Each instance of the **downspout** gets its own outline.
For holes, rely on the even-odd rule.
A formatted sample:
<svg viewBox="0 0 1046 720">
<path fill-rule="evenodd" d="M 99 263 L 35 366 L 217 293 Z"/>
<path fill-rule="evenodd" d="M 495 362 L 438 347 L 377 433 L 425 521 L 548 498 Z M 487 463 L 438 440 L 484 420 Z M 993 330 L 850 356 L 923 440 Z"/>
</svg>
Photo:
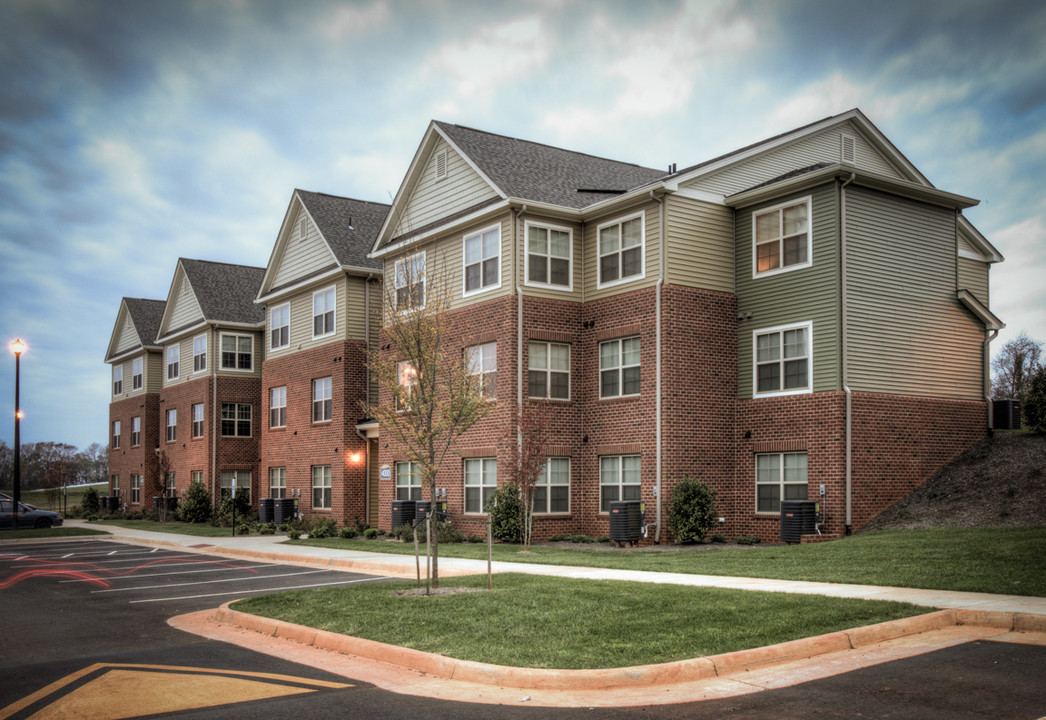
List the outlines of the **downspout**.
<svg viewBox="0 0 1046 720">
<path fill-rule="evenodd" d="M 659 204 L 658 212 L 659 216 L 659 274 L 656 286 L 655 303 L 656 359 L 655 363 L 656 381 L 656 406 L 655 410 L 656 442 L 655 466 L 656 474 L 655 495 L 656 521 L 655 544 L 660 544 L 662 529 L 662 479 L 662 382 L 663 378 L 662 367 L 662 294 L 665 271 L 665 208 L 664 199 L 651 190 L 650 197 Z"/>
<path fill-rule="evenodd" d="M 984 399 L 986 404 L 987 414 L 987 426 L 990 432 L 994 429 L 993 414 L 993 408 L 990 395 L 990 343 L 999 335 L 999 330 L 993 330 L 986 333 L 986 338 L 983 344 L 983 363 L 982 367 Z"/>
<path fill-rule="evenodd" d="M 213 493 L 212 497 L 215 508 L 220 507 L 220 484 L 218 476 L 218 452 L 220 416 L 220 412 L 217 406 L 217 359 L 221 357 L 219 344 L 218 327 L 216 323 L 212 328 L 212 346 L 215 350 L 212 354 L 210 366 L 211 370 L 212 392 L 212 484 Z"/>
<path fill-rule="evenodd" d="M 371 272 L 365 280 L 365 376 L 364 399 L 366 417 L 370 419 L 370 403 L 371 377 L 369 360 L 371 355 L 370 314 L 370 288 L 373 277 Z M 370 519 L 370 481 L 371 477 L 370 470 L 370 440 L 357 427 L 356 432 L 364 440 L 364 486 L 366 490 L 364 497 L 364 512 L 366 518 Z"/>
<path fill-rule="evenodd" d="M 515 287 L 517 302 L 517 421 L 517 442 L 522 443 L 521 430 L 519 423 L 519 414 L 522 410 L 523 400 L 523 339 L 524 335 L 523 320 L 523 298 L 520 277 L 520 262 L 523 255 L 520 251 L 521 243 L 526 239 L 521 239 L 519 233 L 519 219 L 526 213 L 527 207 L 525 203 L 513 216 L 513 242 L 516 254 L 514 271 Z"/>
<path fill-rule="evenodd" d="M 848 384 L 848 296 L 847 273 L 846 188 L 856 177 L 855 173 L 851 173 L 849 178 L 840 187 L 840 255 L 841 297 L 841 361 L 842 383 L 845 394 L 845 536 L 852 535 L 852 391 Z"/>
</svg>

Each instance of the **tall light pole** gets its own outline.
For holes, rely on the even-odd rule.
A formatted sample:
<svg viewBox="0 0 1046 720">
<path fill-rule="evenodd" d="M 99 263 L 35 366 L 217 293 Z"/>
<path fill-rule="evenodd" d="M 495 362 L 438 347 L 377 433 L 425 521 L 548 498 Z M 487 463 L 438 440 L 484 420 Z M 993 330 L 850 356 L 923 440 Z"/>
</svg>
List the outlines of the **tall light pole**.
<svg viewBox="0 0 1046 720">
<path fill-rule="evenodd" d="M 20 356 L 27 349 L 27 345 L 19 338 L 10 343 L 10 349 L 16 357 L 15 398 L 14 454 L 13 481 L 13 505 L 12 529 L 17 531 L 18 514 L 20 499 L 20 421 L 22 417 L 22 412 L 20 408 Z"/>
</svg>

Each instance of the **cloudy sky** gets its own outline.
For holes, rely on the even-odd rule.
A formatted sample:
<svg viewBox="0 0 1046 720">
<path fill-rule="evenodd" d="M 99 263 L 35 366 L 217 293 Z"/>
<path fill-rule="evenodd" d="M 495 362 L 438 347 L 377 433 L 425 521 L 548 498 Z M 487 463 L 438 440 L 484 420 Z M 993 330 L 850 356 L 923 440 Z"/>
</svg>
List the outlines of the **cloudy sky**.
<svg viewBox="0 0 1046 720">
<path fill-rule="evenodd" d="M 294 187 L 389 202 L 431 118 L 653 167 L 691 164 L 858 106 L 937 187 L 982 200 L 965 213 L 1008 259 L 992 272 L 992 309 L 1008 323 L 993 350 L 1022 330 L 1046 340 L 1046 3 L 997 0 L 720 2 L 430 1 L 297 2 L 241 0 L 0 0 L 0 340 L 22 336 L 31 346 L 22 363 L 23 441 L 106 442 L 109 371 L 103 360 L 122 296 L 165 299 L 178 256 L 265 265 Z M 0 362 L 1 417 L 13 415 L 14 360 Z M 11 444 L 14 422 L 4 420 L 0 438 Z"/>
</svg>

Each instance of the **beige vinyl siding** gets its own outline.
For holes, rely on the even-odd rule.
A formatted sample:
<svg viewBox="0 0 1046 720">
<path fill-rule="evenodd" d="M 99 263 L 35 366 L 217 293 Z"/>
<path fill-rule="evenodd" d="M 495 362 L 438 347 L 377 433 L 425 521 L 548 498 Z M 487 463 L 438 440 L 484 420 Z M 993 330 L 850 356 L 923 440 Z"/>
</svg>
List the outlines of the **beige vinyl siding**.
<svg viewBox="0 0 1046 720">
<path fill-rule="evenodd" d="M 283 357 L 290 353 L 313 348 L 332 342 L 344 340 L 346 324 L 346 277 L 342 275 L 325 282 L 311 286 L 279 301 L 270 301 L 266 308 L 265 346 L 267 350 L 271 331 L 271 315 L 269 310 L 285 303 L 290 303 L 290 317 L 289 346 L 269 353 L 272 358 Z M 331 287 L 335 288 L 335 334 L 313 340 L 313 297 L 314 293 Z"/>
<path fill-rule="evenodd" d="M 443 218 L 498 196 L 490 185 L 441 139 L 433 148 L 404 208 L 403 212 L 393 227 L 392 236 L 394 237 L 417 230 Z M 439 181 L 435 177 L 435 158 L 442 149 L 447 151 L 447 176 Z"/>
<path fill-rule="evenodd" d="M 210 375 L 212 368 L 216 375 L 228 377 L 252 378 L 261 376 L 262 364 L 265 358 L 264 338 L 261 332 L 242 329 L 220 329 L 209 333 L 209 363 L 208 372 L 195 375 L 191 379 Z M 220 346 L 222 334 L 233 335 L 249 335 L 254 337 L 252 371 L 225 370 L 221 368 Z M 192 360 L 190 354 L 189 363 L 190 372 L 192 367 Z M 192 345 L 190 337 L 189 346 L 189 352 L 191 353 Z"/>
<path fill-rule="evenodd" d="M 955 212 L 923 204 L 865 189 L 847 189 L 848 227 L 849 380 L 853 390 L 962 399 L 979 399 L 983 392 L 982 367 L 982 329 L 956 300 Z"/>
<path fill-rule="evenodd" d="M 293 222 L 276 270 L 273 274 L 272 287 L 281 287 L 313 273 L 336 264 L 334 256 L 303 208 L 299 208 L 299 212 Z M 300 235 L 300 225 L 303 218 L 307 220 L 308 229 L 305 238 Z"/>
<path fill-rule="evenodd" d="M 194 333 L 165 343 L 161 355 L 161 361 L 162 383 L 163 387 L 169 387 L 209 375 L 210 365 L 214 357 L 212 350 L 214 346 L 210 331 L 202 330 L 208 334 L 208 361 L 209 365 L 207 373 L 193 373 L 193 338 L 201 333 Z M 167 379 L 167 354 L 168 348 L 176 344 L 179 348 L 179 376 L 174 379 Z"/>
<path fill-rule="evenodd" d="M 674 284 L 734 293 L 734 214 L 731 208 L 688 198 L 669 195 L 665 199 L 666 204 L 667 248 L 666 281 Z"/>
<path fill-rule="evenodd" d="M 344 281 L 346 298 L 344 307 L 346 338 L 352 340 L 366 340 L 365 289 L 365 279 L 353 276 L 346 276 Z"/>
<path fill-rule="evenodd" d="M 687 183 L 683 187 L 729 195 L 748 189 L 789 172 L 820 163 L 836 163 L 841 161 L 841 136 L 845 134 L 856 138 L 856 167 L 903 180 L 903 175 L 884 158 L 850 123 L 841 127 L 833 127 L 747 159 Z"/>
<path fill-rule="evenodd" d="M 525 295 L 560 300 L 582 301 L 582 281 L 583 275 L 582 260 L 583 254 L 582 225 L 534 215 L 524 215 L 519 220 L 517 229 L 518 233 L 515 244 L 515 249 L 520 259 L 517 276 Z M 559 228 L 566 228 L 572 231 L 572 249 L 571 262 L 572 290 L 525 285 L 526 261 L 526 248 L 525 227 L 527 222 Z"/>
<path fill-rule="evenodd" d="M 123 392 L 118 396 L 114 396 L 114 400 L 141 395 L 147 392 L 155 392 L 156 390 L 149 390 L 149 369 L 148 364 L 151 356 L 155 356 L 157 353 L 142 353 L 130 357 L 118 364 L 123 367 Z M 143 363 L 143 386 L 137 390 L 133 389 L 133 361 L 137 358 L 142 358 Z"/>
<path fill-rule="evenodd" d="M 840 343 L 840 318 L 838 195 L 837 184 L 833 182 L 808 192 L 781 197 L 771 202 L 736 210 L 736 281 L 739 315 L 745 319 L 738 321 L 738 385 L 740 398 L 753 398 L 753 332 L 761 329 L 812 322 L 812 388 L 814 392 L 833 390 L 841 388 L 839 349 Z M 753 279 L 753 249 L 752 218 L 756 210 L 811 196 L 811 266 Z"/>
<path fill-rule="evenodd" d="M 157 393 L 162 389 L 165 369 L 163 353 L 151 352 L 146 355 L 146 360 L 143 366 L 144 375 L 143 382 L 146 392 L 151 393 Z"/>
<path fill-rule="evenodd" d="M 633 291 L 655 285 L 658 278 L 660 256 L 659 239 L 659 204 L 651 200 L 645 204 L 586 221 L 584 228 L 583 249 L 583 300 L 588 301 Z M 643 262 L 644 272 L 642 278 L 598 289 L 598 230 L 599 226 L 636 215 L 638 213 L 644 213 L 644 257 Z"/>
<path fill-rule="evenodd" d="M 168 323 L 162 328 L 161 333 L 175 331 L 203 320 L 203 313 L 184 273 L 179 269 L 177 283 Z"/>
<path fill-rule="evenodd" d="M 957 289 L 965 289 L 973 293 L 985 306 L 989 306 L 989 264 L 984 262 L 960 257 L 957 261 L 958 269 Z"/>
<path fill-rule="evenodd" d="M 113 355 L 119 355 L 141 345 L 141 341 L 135 328 L 130 315 L 126 313 L 121 313 L 121 327 L 118 334 L 118 340 Z M 147 342 L 151 342 L 154 338 L 147 338 Z"/>
</svg>

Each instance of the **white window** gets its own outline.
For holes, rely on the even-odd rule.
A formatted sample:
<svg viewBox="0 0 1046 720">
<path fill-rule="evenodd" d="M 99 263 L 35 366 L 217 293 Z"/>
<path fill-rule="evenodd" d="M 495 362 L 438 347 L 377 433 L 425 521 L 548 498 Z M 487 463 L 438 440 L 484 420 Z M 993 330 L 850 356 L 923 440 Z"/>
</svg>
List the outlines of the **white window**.
<svg viewBox="0 0 1046 720">
<path fill-rule="evenodd" d="M 113 395 L 118 395 L 122 393 L 123 369 L 123 365 L 114 365 L 112 369 L 113 381 Z"/>
<path fill-rule="evenodd" d="M 289 335 L 290 305 L 285 303 L 270 310 L 270 348 L 274 350 L 287 347 L 289 346 Z"/>
<path fill-rule="evenodd" d="M 121 421 L 117 420 L 112 422 L 112 440 L 111 449 L 120 449 Z"/>
<path fill-rule="evenodd" d="M 312 505 L 313 509 L 330 509 L 332 505 L 331 501 L 332 497 L 332 478 L 330 465 L 312 466 Z"/>
<path fill-rule="evenodd" d="M 192 404 L 191 410 L 192 412 L 192 425 L 191 434 L 192 438 L 202 438 L 204 435 L 204 403 Z"/>
<path fill-rule="evenodd" d="M 529 345 L 529 356 L 528 397 L 542 399 L 547 398 L 559 400 L 568 400 L 570 396 L 570 345 L 564 344 L 531 341 Z"/>
<path fill-rule="evenodd" d="M 176 344 L 167 348 L 167 379 L 171 380 L 179 378 L 179 364 L 180 346 Z"/>
<path fill-rule="evenodd" d="M 286 426 L 286 386 L 271 388 L 270 395 L 270 427 L 274 428 Z"/>
<path fill-rule="evenodd" d="M 193 370 L 195 374 L 207 370 L 207 335 L 194 336 L 193 343 Z"/>
<path fill-rule="evenodd" d="M 811 266 L 809 247 L 809 227 L 811 211 L 811 200 L 809 197 L 799 201 L 781 205 L 754 213 L 753 222 L 753 248 L 754 268 L 753 275 L 766 275 L 799 268 Z"/>
<path fill-rule="evenodd" d="M 138 447 L 141 443 L 141 416 L 132 417 L 132 434 L 131 432 L 132 447 Z"/>
<path fill-rule="evenodd" d="M 600 343 L 600 398 L 640 395 L 640 337 L 632 337 Z"/>
<path fill-rule="evenodd" d="M 603 287 L 644 277 L 644 214 L 598 226 L 599 277 L 598 286 Z"/>
<path fill-rule="evenodd" d="M 464 460 L 465 513 L 482 513 L 488 501 L 496 490 L 497 482 L 497 462 L 495 458 L 478 458 Z"/>
<path fill-rule="evenodd" d="M 600 456 L 600 506 L 601 512 L 609 512 L 611 502 L 620 501 L 640 500 L 641 478 L 640 470 L 641 464 L 639 455 L 625 455 L 621 456 Z"/>
<path fill-rule="evenodd" d="M 550 287 L 569 290 L 572 286 L 572 230 L 563 227 L 539 225 L 526 223 L 526 285 Z"/>
<path fill-rule="evenodd" d="M 135 474 L 131 474 L 130 478 L 131 488 L 131 504 L 139 504 L 141 500 L 141 475 Z"/>
<path fill-rule="evenodd" d="M 421 500 L 422 492 L 420 464 L 412 462 L 396 462 L 395 467 L 396 500 Z"/>
<path fill-rule="evenodd" d="M 468 295 L 482 290 L 500 287 L 500 226 L 495 226 L 464 238 L 464 294 Z"/>
<path fill-rule="evenodd" d="M 333 334 L 335 330 L 335 315 L 336 295 L 335 288 L 331 287 L 313 293 L 313 339 Z"/>
<path fill-rule="evenodd" d="M 253 336 L 246 335 L 221 334 L 221 368 L 227 370 L 236 370 L 249 371 L 253 369 Z"/>
<path fill-rule="evenodd" d="M 491 342 L 466 348 L 466 361 L 469 374 L 474 377 L 479 388 L 482 398 L 496 398 L 497 356 L 496 350 L 497 346 L 496 342 Z"/>
<path fill-rule="evenodd" d="M 221 436 L 226 437 L 252 437 L 252 405 L 248 403 L 222 403 L 221 410 Z"/>
<path fill-rule="evenodd" d="M 330 421 L 332 418 L 332 377 L 314 379 L 312 382 L 313 390 L 313 404 L 312 419 L 314 423 L 317 422 Z"/>
<path fill-rule="evenodd" d="M 549 458 L 543 467 L 534 487 L 533 506 L 533 512 L 537 514 L 568 513 L 570 509 L 569 501 L 570 493 L 570 458 Z"/>
<path fill-rule="evenodd" d="M 396 411 L 403 411 L 408 409 L 415 384 L 417 383 L 417 373 L 412 364 L 407 361 L 401 361 L 397 363 L 397 369 L 398 387 L 395 391 L 394 403 Z"/>
<path fill-rule="evenodd" d="M 811 324 L 807 324 L 781 327 L 754 331 L 753 336 L 754 358 L 754 390 L 756 395 L 780 395 L 811 392 Z"/>
<path fill-rule="evenodd" d="M 270 467 L 269 472 L 270 498 L 286 498 L 286 467 Z"/>
<path fill-rule="evenodd" d="M 223 500 L 234 496 L 234 488 L 237 495 L 242 488 L 247 491 L 248 500 L 250 500 L 251 482 L 251 475 L 250 471 L 242 470 L 237 471 L 222 471 L 220 477 L 220 495 Z"/>
<path fill-rule="evenodd" d="M 132 361 L 132 389 L 137 390 L 143 388 L 143 362 L 142 358 L 137 358 Z"/>
<path fill-rule="evenodd" d="M 203 471 L 195 470 L 191 472 L 191 483 L 203 483 Z"/>
<path fill-rule="evenodd" d="M 172 497 L 176 495 L 176 472 L 167 472 L 165 480 L 165 487 L 168 497 Z"/>
<path fill-rule="evenodd" d="M 166 412 L 166 442 L 174 442 L 177 438 L 176 428 L 177 428 L 177 409 L 168 409 Z"/>
<path fill-rule="evenodd" d="M 807 452 L 756 454 L 756 511 L 762 513 L 779 513 L 781 500 L 800 500 L 807 499 Z"/>
<path fill-rule="evenodd" d="M 396 310 L 401 311 L 413 308 L 423 308 L 425 304 L 425 278 L 426 272 L 424 251 L 396 261 L 394 268 L 394 278 Z"/>
</svg>

